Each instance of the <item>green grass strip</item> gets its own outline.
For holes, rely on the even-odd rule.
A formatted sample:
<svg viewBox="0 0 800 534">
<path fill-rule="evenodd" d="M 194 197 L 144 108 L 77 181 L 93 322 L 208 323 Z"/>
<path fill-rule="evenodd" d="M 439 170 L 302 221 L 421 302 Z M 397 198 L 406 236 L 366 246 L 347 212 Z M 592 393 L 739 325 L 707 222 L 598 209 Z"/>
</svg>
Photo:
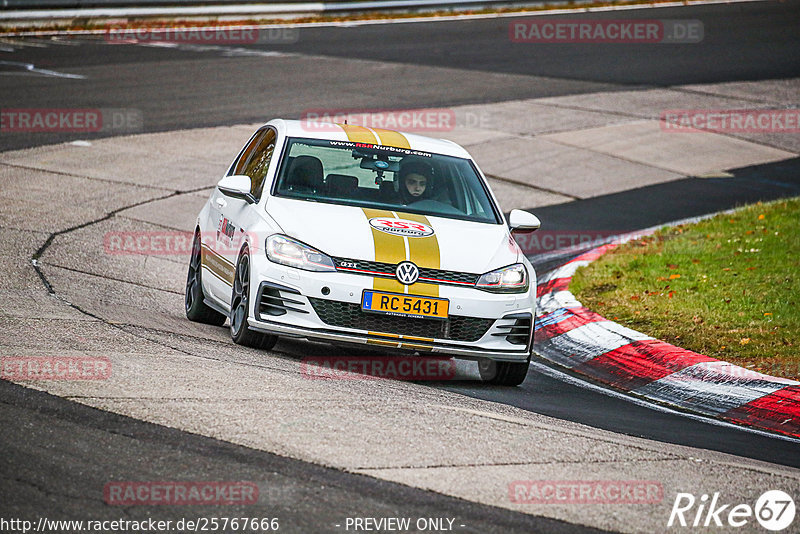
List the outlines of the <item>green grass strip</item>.
<svg viewBox="0 0 800 534">
<path fill-rule="evenodd" d="M 662 229 L 653 235 L 622 245 L 576 273 L 570 289 L 585 306 L 614 321 L 681 347 L 768 374 L 800 379 L 800 197 L 766 204 L 759 203 L 694 224 Z"/>
</svg>

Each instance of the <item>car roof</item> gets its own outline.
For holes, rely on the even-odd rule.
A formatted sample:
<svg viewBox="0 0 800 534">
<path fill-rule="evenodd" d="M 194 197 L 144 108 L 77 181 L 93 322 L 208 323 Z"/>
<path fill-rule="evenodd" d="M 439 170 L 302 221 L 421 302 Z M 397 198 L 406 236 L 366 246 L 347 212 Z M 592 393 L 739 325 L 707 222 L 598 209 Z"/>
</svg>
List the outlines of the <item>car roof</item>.
<svg viewBox="0 0 800 534">
<path fill-rule="evenodd" d="M 411 133 L 326 122 L 313 122 L 302 120 L 296 120 L 274 119 L 267 123 L 288 137 L 293 137 L 345 141 L 355 141 L 387 146 L 392 146 L 420 151 L 471 159 L 467 151 L 459 145 L 449 140 L 432 138 Z"/>
</svg>

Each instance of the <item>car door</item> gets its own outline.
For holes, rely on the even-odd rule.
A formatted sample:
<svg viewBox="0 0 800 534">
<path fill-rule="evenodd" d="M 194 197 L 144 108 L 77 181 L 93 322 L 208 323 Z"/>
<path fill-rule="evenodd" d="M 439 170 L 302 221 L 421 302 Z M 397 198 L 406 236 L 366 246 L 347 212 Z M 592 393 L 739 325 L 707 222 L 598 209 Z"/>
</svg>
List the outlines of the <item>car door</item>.
<svg viewBox="0 0 800 534">
<path fill-rule="evenodd" d="M 234 198 L 222 195 L 223 199 L 218 203 L 219 209 L 219 217 L 216 223 L 216 244 L 228 267 L 234 269 L 246 235 L 252 234 L 250 226 L 259 219 L 254 211 L 262 194 L 267 173 L 275 151 L 276 133 L 273 128 L 265 128 L 256 136 L 251 144 L 232 168 L 229 174 L 247 175 L 251 181 L 250 193 L 256 199 L 256 203 L 250 203 L 246 200 Z M 259 247 L 263 245 L 263 239 L 254 237 L 252 246 Z M 230 285 L 226 295 L 230 298 Z M 231 275 L 229 282 L 232 286 L 233 279 Z"/>
<path fill-rule="evenodd" d="M 211 296 L 227 308 L 230 303 L 231 292 L 235 271 L 235 267 L 245 234 L 249 231 L 246 224 L 254 218 L 247 213 L 256 209 L 256 204 L 251 204 L 244 200 L 224 195 L 217 187 L 212 194 L 209 206 L 207 225 L 208 231 L 204 234 L 203 265 L 212 276 L 204 278 L 204 285 Z M 251 179 L 251 193 L 257 200 L 261 196 L 266 176 L 275 149 L 276 131 L 271 128 L 264 128 L 256 133 L 247 144 L 229 170 L 228 175 L 248 175 Z"/>
</svg>

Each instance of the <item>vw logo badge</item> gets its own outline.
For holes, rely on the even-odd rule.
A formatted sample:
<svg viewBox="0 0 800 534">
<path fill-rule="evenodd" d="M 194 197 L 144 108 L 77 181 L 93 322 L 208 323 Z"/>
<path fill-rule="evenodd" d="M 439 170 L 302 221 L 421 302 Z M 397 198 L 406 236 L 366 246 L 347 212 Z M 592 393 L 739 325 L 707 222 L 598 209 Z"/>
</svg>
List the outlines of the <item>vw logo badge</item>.
<svg viewBox="0 0 800 534">
<path fill-rule="evenodd" d="M 406 285 L 414 284 L 419 279 L 419 269 L 414 263 L 406 261 L 398 264 L 396 270 L 396 278 L 402 283 Z"/>
</svg>

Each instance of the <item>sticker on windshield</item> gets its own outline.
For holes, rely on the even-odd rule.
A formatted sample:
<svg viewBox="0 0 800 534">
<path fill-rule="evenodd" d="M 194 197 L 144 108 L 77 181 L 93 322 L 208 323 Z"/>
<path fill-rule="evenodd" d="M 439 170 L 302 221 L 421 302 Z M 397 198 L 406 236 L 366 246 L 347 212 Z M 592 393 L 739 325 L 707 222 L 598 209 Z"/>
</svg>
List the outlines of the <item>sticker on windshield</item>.
<svg viewBox="0 0 800 534">
<path fill-rule="evenodd" d="M 393 156 L 407 156 L 412 155 L 430 158 L 434 155 L 430 153 L 407 148 L 403 148 L 387 145 L 377 145 L 368 143 L 348 141 L 335 141 L 313 140 L 307 143 L 300 143 L 306 146 L 322 146 L 339 147 L 359 149 L 367 149 L 376 153 L 392 155 Z"/>
<path fill-rule="evenodd" d="M 369 220 L 369 224 L 374 228 L 380 231 L 390 234 L 405 237 L 412 237 L 417 238 L 430 236 L 434 234 L 433 228 L 425 224 L 418 222 L 395 218 L 376 217 Z"/>
</svg>

